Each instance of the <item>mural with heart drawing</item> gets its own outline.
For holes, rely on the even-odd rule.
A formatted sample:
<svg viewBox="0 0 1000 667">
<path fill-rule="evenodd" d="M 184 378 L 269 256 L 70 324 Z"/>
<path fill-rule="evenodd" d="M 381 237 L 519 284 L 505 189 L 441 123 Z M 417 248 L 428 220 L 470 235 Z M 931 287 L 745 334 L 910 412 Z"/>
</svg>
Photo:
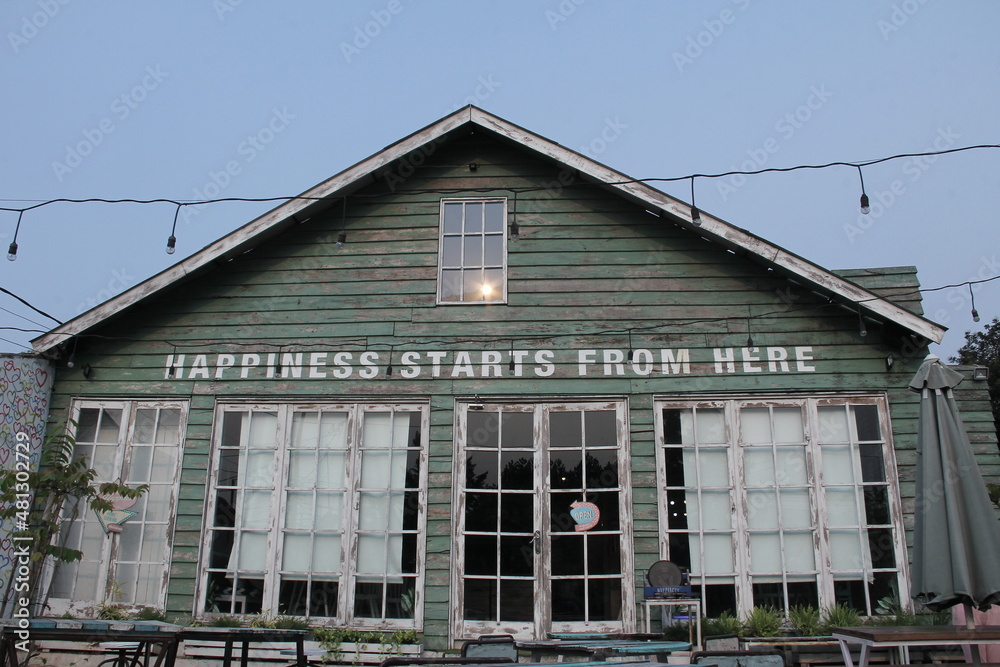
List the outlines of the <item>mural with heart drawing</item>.
<svg viewBox="0 0 1000 667">
<path fill-rule="evenodd" d="M 44 437 L 52 389 L 53 370 L 49 361 L 24 355 L 0 355 L 0 468 L 13 470 L 17 459 L 15 450 L 18 433 L 28 434 L 28 454 L 32 468 L 37 467 Z M 12 525 L 4 521 L 0 526 L 0 590 L 6 590 L 13 556 Z"/>
</svg>

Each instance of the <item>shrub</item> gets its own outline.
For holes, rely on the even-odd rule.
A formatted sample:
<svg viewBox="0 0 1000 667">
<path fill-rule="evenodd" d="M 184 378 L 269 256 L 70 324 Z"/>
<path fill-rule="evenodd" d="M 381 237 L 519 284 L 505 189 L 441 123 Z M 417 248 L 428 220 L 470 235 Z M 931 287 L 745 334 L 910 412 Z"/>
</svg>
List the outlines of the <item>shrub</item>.
<svg viewBox="0 0 1000 667">
<path fill-rule="evenodd" d="M 154 621 L 167 622 L 167 616 L 165 612 L 151 607 L 141 607 L 130 616 L 134 620 Z"/>
<path fill-rule="evenodd" d="M 202 624 L 207 627 L 242 627 L 242 622 L 239 617 L 227 615 L 224 615 L 204 620 Z"/>
<path fill-rule="evenodd" d="M 706 618 L 702 620 L 702 630 L 703 636 L 726 635 L 741 635 L 743 632 L 743 626 L 739 619 L 734 616 L 727 611 L 723 611 L 717 618 L 712 619 Z"/>
<path fill-rule="evenodd" d="M 856 610 L 842 603 L 826 608 L 821 625 L 821 629 L 824 634 L 828 634 L 831 627 L 842 627 L 855 626 L 860 624 L 861 620 L 860 616 Z"/>
<path fill-rule="evenodd" d="M 799 635 L 804 636 L 815 636 L 820 634 L 820 609 L 811 606 L 797 605 L 788 610 L 788 618 L 794 632 Z"/>
<path fill-rule="evenodd" d="M 747 636 L 764 637 L 773 637 L 778 635 L 781 629 L 782 623 L 782 615 L 780 611 L 773 607 L 769 606 L 755 606 L 748 615 L 744 625 Z"/>
</svg>

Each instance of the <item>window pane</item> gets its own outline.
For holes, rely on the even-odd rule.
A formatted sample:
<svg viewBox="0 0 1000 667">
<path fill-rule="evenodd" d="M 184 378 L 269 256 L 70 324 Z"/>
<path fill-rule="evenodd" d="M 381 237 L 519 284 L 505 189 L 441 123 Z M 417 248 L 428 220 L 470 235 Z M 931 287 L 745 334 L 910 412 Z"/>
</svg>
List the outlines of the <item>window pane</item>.
<svg viewBox="0 0 1000 667">
<path fill-rule="evenodd" d="M 156 422 L 157 410 L 153 409 L 138 409 L 136 414 L 133 438 L 134 443 L 139 444 L 151 444 L 154 439 L 154 433 Z"/>
<path fill-rule="evenodd" d="M 455 268 L 460 268 L 462 265 L 462 237 L 458 236 L 447 236 L 443 239 L 441 263 L 442 267 Z"/>
<path fill-rule="evenodd" d="M 755 533 L 750 535 L 751 565 L 751 573 L 764 573 L 781 572 L 782 554 L 779 536 L 775 531 L 766 533 Z"/>
<path fill-rule="evenodd" d="M 878 408 L 874 405 L 859 405 L 853 407 L 859 440 L 864 441 L 872 441 L 881 440 L 881 432 L 879 427 Z"/>
<path fill-rule="evenodd" d="M 502 448 L 533 448 L 534 442 L 533 414 L 529 412 L 506 412 L 502 416 L 503 437 Z"/>
<path fill-rule="evenodd" d="M 776 443 L 801 443 L 804 439 L 804 429 L 801 409 L 797 407 L 777 407 L 773 409 L 774 429 L 774 439 Z"/>
<path fill-rule="evenodd" d="M 819 442 L 824 443 L 845 443 L 850 441 L 846 410 L 844 406 L 826 406 L 818 408 L 819 428 Z"/>
<path fill-rule="evenodd" d="M 751 530 L 777 530 L 779 526 L 777 493 L 775 489 L 747 491 L 748 511 L 748 525 Z"/>
<path fill-rule="evenodd" d="M 728 574 L 735 571 L 733 541 L 731 534 L 705 534 L 704 543 L 705 574 Z"/>
<path fill-rule="evenodd" d="M 831 526 L 858 526 L 858 511 L 855 488 L 849 487 L 847 488 L 830 488 L 826 489 L 827 510 Z"/>
<path fill-rule="evenodd" d="M 618 446 L 616 412 L 609 410 L 604 411 L 585 411 L 584 416 L 584 421 L 586 432 L 586 441 L 587 447 L 608 446 Z"/>
<path fill-rule="evenodd" d="M 483 252 L 483 238 L 479 236 L 467 236 L 464 240 L 463 267 L 475 267 L 482 266 Z"/>
<path fill-rule="evenodd" d="M 728 451 L 723 449 L 716 450 L 702 449 L 698 453 L 700 464 L 700 483 L 701 487 L 715 486 L 730 487 L 728 456 Z M 695 484 L 693 479 L 690 484 Z M 687 461 L 687 455 L 684 460 Z"/>
<path fill-rule="evenodd" d="M 482 301 L 484 296 L 483 289 L 483 276 L 481 267 L 474 269 L 467 269 L 462 271 L 463 277 L 463 301 Z"/>
<path fill-rule="evenodd" d="M 696 420 L 697 430 L 697 442 L 700 444 L 727 444 L 724 410 L 720 409 L 698 409 Z M 693 442 L 693 438 L 688 439 L 686 435 L 684 442 L 686 444 Z"/>
<path fill-rule="evenodd" d="M 505 203 L 500 201 L 486 202 L 485 218 L 486 216 L 485 229 L 486 233 L 497 232 L 502 232 L 505 226 L 504 213 Z"/>
<path fill-rule="evenodd" d="M 786 533 L 784 535 L 784 547 L 783 554 L 787 571 L 792 572 L 804 572 L 816 570 L 815 559 L 815 545 L 811 533 Z"/>
<path fill-rule="evenodd" d="M 830 530 L 830 538 L 832 569 L 842 571 L 861 571 L 863 567 L 860 534 L 856 531 Z"/>
<path fill-rule="evenodd" d="M 782 446 L 776 448 L 776 456 L 778 460 L 779 474 L 779 483 L 783 485 L 804 485 L 808 483 L 806 448 L 801 446 Z"/>
<path fill-rule="evenodd" d="M 767 408 L 743 408 L 740 413 L 741 440 L 745 445 L 772 443 L 771 434 L 770 414 Z"/>
<path fill-rule="evenodd" d="M 498 301 L 504 299 L 503 273 L 502 269 L 486 269 L 484 272 L 484 284 L 489 286 L 489 291 L 485 296 L 485 300 L 490 301 Z"/>
<path fill-rule="evenodd" d="M 744 459 L 745 467 L 744 471 L 746 486 L 771 486 L 775 484 L 775 474 L 772 450 L 768 448 L 749 449 L 744 450 Z"/>
<path fill-rule="evenodd" d="M 822 448 L 822 461 L 824 481 L 827 484 L 852 484 L 854 480 L 854 471 L 850 445 L 827 445 Z"/>
<path fill-rule="evenodd" d="M 732 528 L 731 504 L 729 491 L 716 492 L 704 491 L 701 494 L 701 501 L 703 505 L 701 517 L 702 527 L 707 530 Z M 690 521 L 694 518 L 689 498 L 688 512 Z"/>
<path fill-rule="evenodd" d="M 463 205 L 460 203 L 444 203 L 444 232 L 447 234 L 458 233 L 462 233 L 462 211 Z"/>
<path fill-rule="evenodd" d="M 465 228 L 464 230 L 466 234 L 475 233 L 482 233 L 483 229 L 484 204 L 478 203 L 465 203 Z"/>
<path fill-rule="evenodd" d="M 782 489 L 781 494 L 782 524 L 785 529 L 808 528 L 813 525 L 809 496 L 809 491 L 805 489 L 798 490 Z"/>
<path fill-rule="evenodd" d="M 582 425 L 580 412 L 563 412 L 551 411 L 549 415 L 550 446 L 554 448 L 563 447 L 582 447 Z"/>
<path fill-rule="evenodd" d="M 485 237 L 485 247 L 484 266 L 503 267 L 503 237 L 498 235 L 494 235 Z"/>
<path fill-rule="evenodd" d="M 443 270 L 441 276 L 442 283 L 441 288 L 441 297 L 442 301 L 457 301 L 461 300 L 463 294 L 462 289 L 462 270 L 453 269 L 451 270 Z"/>
<path fill-rule="evenodd" d="M 468 447 L 474 447 L 497 448 L 499 439 L 499 416 L 498 412 L 476 411 L 471 410 L 466 413 L 467 423 L 467 434 L 466 441 Z"/>
</svg>

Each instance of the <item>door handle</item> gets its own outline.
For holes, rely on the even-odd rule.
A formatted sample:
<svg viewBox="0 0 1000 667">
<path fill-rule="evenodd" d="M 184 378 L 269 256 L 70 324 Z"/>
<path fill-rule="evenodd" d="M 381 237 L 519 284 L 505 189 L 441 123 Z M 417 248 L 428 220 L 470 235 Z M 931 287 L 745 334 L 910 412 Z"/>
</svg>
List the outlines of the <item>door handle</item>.
<svg viewBox="0 0 1000 667">
<path fill-rule="evenodd" d="M 532 538 L 532 543 L 534 547 L 534 553 L 538 556 L 541 552 L 540 531 L 535 531 Z"/>
</svg>

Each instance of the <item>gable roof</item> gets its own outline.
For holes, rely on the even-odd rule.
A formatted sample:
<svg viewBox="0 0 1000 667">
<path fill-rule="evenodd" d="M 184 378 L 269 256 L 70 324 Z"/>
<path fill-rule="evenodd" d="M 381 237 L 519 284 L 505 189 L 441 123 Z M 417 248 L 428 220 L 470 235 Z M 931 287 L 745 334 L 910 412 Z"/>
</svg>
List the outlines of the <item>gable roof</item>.
<svg viewBox="0 0 1000 667">
<path fill-rule="evenodd" d="M 473 106 L 467 106 L 408 136 L 326 180 L 143 282 L 40 336 L 32 341 L 35 352 L 43 353 L 170 287 L 207 271 L 218 262 L 230 260 L 329 206 L 332 200 L 339 199 L 368 184 L 384 169 L 413 151 L 443 140 L 448 134 L 465 129 L 487 132 L 506 139 L 535 154 L 575 171 L 584 179 L 607 189 L 722 247 L 745 256 L 826 297 L 876 318 L 892 322 L 913 334 L 935 342 L 941 342 L 945 328 L 813 263 L 734 225 L 701 211 L 701 225 L 692 222 L 690 205 L 576 152 Z"/>
</svg>

